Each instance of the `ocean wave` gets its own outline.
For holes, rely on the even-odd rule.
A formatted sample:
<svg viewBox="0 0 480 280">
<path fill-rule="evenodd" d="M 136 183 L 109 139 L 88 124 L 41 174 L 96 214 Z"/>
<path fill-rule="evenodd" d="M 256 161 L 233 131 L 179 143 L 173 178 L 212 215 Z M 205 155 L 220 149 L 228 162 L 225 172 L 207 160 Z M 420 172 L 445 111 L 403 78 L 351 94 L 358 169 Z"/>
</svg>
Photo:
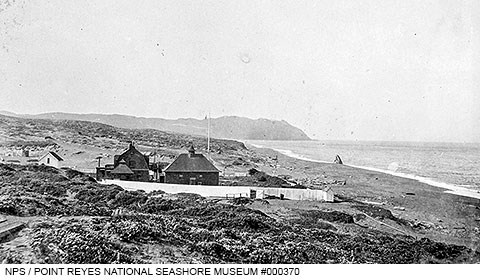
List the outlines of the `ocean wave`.
<svg viewBox="0 0 480 280">
<path fill-rule="evenodd" d="M 449 193 L 457 195 L 470 197 L 480 199 L 480 192 L 467 188 L 458 185 L 441 182 L 434 180 L 436 179 L 424 177 L 412 174 L 408 174 L 394 171 L 381 169 L 372 167 L 361 166 L 344 164 L 344 165 L 356 168 L 387 174 L 398 177 L 410 179 L 432 186 L 447 189 L 446 193 Z M 290 150 L 270 148 L 286 156 L 294 158 L 311 162 L 324 163 L 333 163 L 331 162 L 312 159 L 296 153 Z M 265 148 L 262 146 L 249 143 L 251 145 L 255 147 L 258 146 Z"/>
<path fill-rule="evenodd" d="M 257 144 L 249 143 L 247 144 L 250 145 L 256 148 L 265 148 L 262 146 Z M 246 142 L 241 142 L 245 145 L 246 145 Z"/>
<path fill-rule="evenodd" d="M 290 150 L 286 150 L 273 148 L 271 149 L 274 150 L 286 156 L 298 159 L 312 162 L 325 163 L 332 163 L 330 162 L 324 161 L 311 159 L 298 154 Z"/>
<path fill-rule="evenodd" d="M 444 182 L 440 182 L 433 178 L 424 177 L 416 175 L 392 171 L 369 167 L 362 166 L 348 165 L 352 167 L 357 168 L 378 172 L 404 178 L 415 180 L 428 185 L 441 188 L 448 189 L 444 192 L 480 199 L 480 194 L 478 191 L 474 190 L 461 186 Z"/>
</svg>

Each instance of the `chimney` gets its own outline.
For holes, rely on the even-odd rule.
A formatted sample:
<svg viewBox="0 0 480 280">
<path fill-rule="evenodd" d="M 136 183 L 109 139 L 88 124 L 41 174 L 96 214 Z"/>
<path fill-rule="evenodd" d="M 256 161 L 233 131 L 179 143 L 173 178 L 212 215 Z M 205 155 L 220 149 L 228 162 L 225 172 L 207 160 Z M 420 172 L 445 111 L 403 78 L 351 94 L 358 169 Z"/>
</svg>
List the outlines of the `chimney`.
<svg viewBox="0 0 480 280">
<path fill-rule="evenodd" d="M 193 145 L 194 144 L 192 144 L 188 151 L 189 153 L 189 157 L 193 157 L 195 154 L 195 149 Z"/>
</svg>

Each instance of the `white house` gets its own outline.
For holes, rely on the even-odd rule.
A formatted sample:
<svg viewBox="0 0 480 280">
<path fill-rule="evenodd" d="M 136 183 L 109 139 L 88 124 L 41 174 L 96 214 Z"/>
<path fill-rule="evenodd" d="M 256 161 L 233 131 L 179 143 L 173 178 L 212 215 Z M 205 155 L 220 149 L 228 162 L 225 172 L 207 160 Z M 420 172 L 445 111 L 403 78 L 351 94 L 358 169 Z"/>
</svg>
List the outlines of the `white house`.
<svg viewBox="0 0 480 280">
<path fill-rule="evenodd" d="M 54 167 L 59 168 L 61 167 L 61 163 L 63 160 L 58 154 L 52 151 L 50 151 L 38 159 L 40 165 L 42 164 Z"/>
</svg>

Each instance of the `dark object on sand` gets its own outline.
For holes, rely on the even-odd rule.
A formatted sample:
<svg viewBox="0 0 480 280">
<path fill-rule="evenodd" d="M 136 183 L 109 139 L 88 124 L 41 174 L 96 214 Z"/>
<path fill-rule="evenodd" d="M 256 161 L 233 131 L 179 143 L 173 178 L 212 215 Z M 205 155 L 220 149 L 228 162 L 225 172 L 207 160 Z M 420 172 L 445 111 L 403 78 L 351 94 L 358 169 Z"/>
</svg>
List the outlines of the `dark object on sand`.
<svg viewBox="0 0 480 280">
<path fill-rule="evenodd" d="M 252 176 L 260 172 L 256 169 L 254 168 L 251 169 L 249 169 L 248 174 Z"/>
<path fill-rule="evenodd" d="M 307 224 L 315 224 L 319 219 L 325 221 L 335 223 L 343 223 L 345 224 L 354 223 L 354 216 L 348 214 L 340 211 L 334 211 L 336 210 L 331 211 L 313 210 L 307 210 L 300 212 L 302 217 L 301 216 L 302 223 Z"/>
<path fill-rule="evenodd" d="M 263 199 L 261 201 L 262 206 L 263 205 L 269 205 L 270 204 L 267 200 Z"/>
<path fill-rule="evenodd" d="M 336 155 L 334 162 L 334 163 L 339 164 L 343 164 L 343 163 L 339 155 Z"/>
<path fill-rule="evenodd" d="M 406 195 L 415 195 L 415 193 L 409 192 L 407 192 Z"/>
<path fill-rule="evenodd" d="M 233 205 L 245 205 L 250 204 L 254 201 L 250 198 L 246 197 L 237 197 L 232 200 Z"/>
</svg>

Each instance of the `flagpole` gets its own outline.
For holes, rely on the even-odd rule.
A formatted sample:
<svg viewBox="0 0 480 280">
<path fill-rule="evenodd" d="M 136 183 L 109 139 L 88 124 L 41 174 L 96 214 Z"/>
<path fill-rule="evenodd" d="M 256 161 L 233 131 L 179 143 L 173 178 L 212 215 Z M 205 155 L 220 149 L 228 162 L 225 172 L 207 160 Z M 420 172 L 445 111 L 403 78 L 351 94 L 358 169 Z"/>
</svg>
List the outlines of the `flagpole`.
<svg viewBox="0 0 480 280">
<path fill-rule="evenodd" d="M 210 112 L 208 113 L 207 130 L 207 153 L 210 154 Z"/>
</svg>

